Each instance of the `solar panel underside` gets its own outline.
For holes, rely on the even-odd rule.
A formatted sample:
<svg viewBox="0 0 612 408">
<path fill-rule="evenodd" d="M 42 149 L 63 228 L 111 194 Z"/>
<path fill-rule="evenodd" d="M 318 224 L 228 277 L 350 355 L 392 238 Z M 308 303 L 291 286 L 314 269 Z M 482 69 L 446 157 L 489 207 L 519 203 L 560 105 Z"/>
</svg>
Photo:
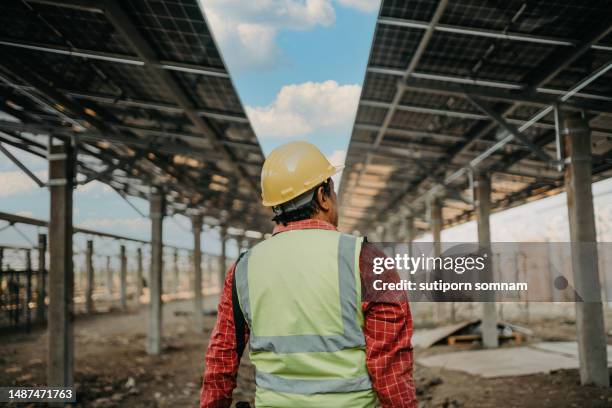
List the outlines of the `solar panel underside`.
<svg viewBox="0 0 612 408">
<path fill-rule="evenodd" d="M 431 0 L 383 0 L 378 18 L 341 186 L 341 229 L 371 234 L 382 221 L 397 225 L 409 212 L 417 217 L 416 225 L 423 230 L 427 228 L 427 194 L 445 189 L 432 189 L 508 135 L 487 113 L 471 102 L 471 98 L 493 110 L 511 125 L 520 128 L 536 114 L 582 82 L 596 75 L 595 79 L 562 105 L 563 113 L 584 112 L 593 130 L 594 180 L 611 176 L 612 152 L 610 117 L 612 110 L 612 9 L 607 1 L 481 1 L 457 0 L 441 6 L 437 24 L 430 24 L 441 3 Z M 560 191 L 564 178 L 554 165 L 537 157 L 525 144 L 515 138 L 478 164 L 478 170 L 493 171 L 493 205 L 497 210 Z M 473 215 L 468 172 L 447 184 L 444 212 L 445 225 L 451 225 L 469 220 Z M 554 113 L 550 112 L 522 132 L 524 136 L 551 156 L 556 158 Z M 414 69 L 407 74 L 412 61 Z"/>
<path fill-rule="evenodd" d="M 1 110 L 19 120 L 18 125 L 3 123 L 2 140 L 44 154 L 44 134 L 52 131 L 59 136 L 73 136 L 84 145 L 80 151 L 81 169 L 85 176 L 105 172 L 100 179 L 129 194 L 145 197 L 151 184 L 163 184 L 168 192 L 171 210 L 181 212 L 199 208 L 220 221 L 269 230 L 269 219 L 257 201 L 257 186 L 264 157 L 197 0 L 131 0 L 115 2 L 125 20 L 117 19 L 102 3 L 71 1 L 29 1 L 7 0 L 0 3 L 0 73 Z M 72 126 L 61 113 L 87 126 L 87 131 L 74 134 Z M 139 39 L 153 52 L 154 63 L 143 59 Z M 181 101 L 204 123 L 205 129 L 191 118 Z M 125 36 L 134 30 L 139 38 Z M 160 81 L 160 74 L 167 76 L 167 81 Z M 22 132 L 28 126 L 29 133 Z"/>
</svg>

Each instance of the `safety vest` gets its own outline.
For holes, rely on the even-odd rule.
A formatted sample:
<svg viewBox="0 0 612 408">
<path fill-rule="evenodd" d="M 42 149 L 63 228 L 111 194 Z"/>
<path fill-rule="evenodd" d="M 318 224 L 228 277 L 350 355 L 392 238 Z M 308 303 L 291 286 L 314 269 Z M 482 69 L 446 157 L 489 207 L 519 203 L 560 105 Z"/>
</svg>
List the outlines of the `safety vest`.
<svg viewBox="0 0 612 408">
<path fill-rule="evenodd" d="M 257 245 L 243 255 L 236 267 L 236 288 L 241 309 L 250 329 L 250 358 L 256 368 L 256 407 L 261 408 L 267 407 L 368 408 L 374 407 L 376 400 L 366 365 L 365 340 L 363 333 L 363 320 L 359 266 L 361 239 L 334 231 L 312 229 L 282 232 Z"/>
</svg>

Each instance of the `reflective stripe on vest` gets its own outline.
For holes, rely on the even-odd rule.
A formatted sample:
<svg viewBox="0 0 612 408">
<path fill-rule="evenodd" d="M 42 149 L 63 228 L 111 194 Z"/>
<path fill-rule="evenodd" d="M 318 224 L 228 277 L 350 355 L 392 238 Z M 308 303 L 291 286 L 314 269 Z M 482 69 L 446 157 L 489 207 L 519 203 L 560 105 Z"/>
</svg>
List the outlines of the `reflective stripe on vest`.
<svg viewBox="0 0 612 408">
<path fill-rule="evenodd" d="M 258 367 L 256 374 L 256 385 L 260 387 L 282 393 L 316 394 L 325 393 L 344 393 L 358 391 L 371 390 L 372 385 L 365 366 L 365 340 L 360 321 L 361 307 L 357 285 L 358 274 L 356 270 L 358 239 L 349 235 L 335 233 L 338 237 L 337 260 L 339 307 L 341 313 L 342 333 L 326 335 L 312 334 L 283 335 L 275 336 L 261 336 L 254 330 L 252 308 L 250 301 L 248 274 L 251 251 L 244 254 L 236 267 L 236 283 L 241 309 L 250 328 L 250 353 L 271 353 L 279 355 L 279 359 L 288 358 L 281 355 L 293 353 L 298 356 L 302 353 L 349 353 L 363 351 L 363 367 L 355 366 L 355 373 L 348 378 L 317 378 L 317 375 L 307 379 L 275 374 L 261 371 Z M 330 235 L 323 235 L 328 239 Z"/>
<path fill-rule="evenodd" d="M 368 374 L 355 378 L 347 379 L 325 380 L 297 380 L 293 379 L 289 380 L 282 377 L 260 371 L 256 371 L 256 384 L 261 387 L 274 390 L 280 392 L 295 393 L 298 389 L 300 394 L 331 393 L 347 392 L 367 390 L 373 388 Z"/>
</svg>

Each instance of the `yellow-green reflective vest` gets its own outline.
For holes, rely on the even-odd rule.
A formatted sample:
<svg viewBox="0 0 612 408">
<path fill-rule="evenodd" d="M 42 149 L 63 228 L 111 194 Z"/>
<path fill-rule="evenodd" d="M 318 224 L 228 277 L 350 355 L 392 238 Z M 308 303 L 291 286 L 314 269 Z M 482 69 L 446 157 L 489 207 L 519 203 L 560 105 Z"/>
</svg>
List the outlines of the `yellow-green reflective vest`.
<svg viewBox="0 0 612 408">
<path fill-rule="evenodd" d="M 367 371 L 361 302 L 361 289 L 359 269 L 359 257 L 362 239 L 334 231 L 311 229 L 284 232 L 258 244 L 242 256 L 236 267 L 236 288 L 241 309 L 250 329 L 250 357 L 256 368 L 256 383 L 257 387 L 255 403 L 258 408 L 270 407 L 369 408 L 375 405 L 376 397 Z"/>
</svg>

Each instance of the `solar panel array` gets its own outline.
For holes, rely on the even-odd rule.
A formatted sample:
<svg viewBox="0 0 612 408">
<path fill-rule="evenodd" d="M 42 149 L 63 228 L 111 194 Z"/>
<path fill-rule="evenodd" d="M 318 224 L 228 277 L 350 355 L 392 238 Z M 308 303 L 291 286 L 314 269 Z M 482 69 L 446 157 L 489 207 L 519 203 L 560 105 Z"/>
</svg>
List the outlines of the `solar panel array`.
<svg viewBox="0 0 612 408">
<path fill-rule="evenodd" d="M 260 205 L 258 183 L 264 157 L 197 0 L 56 1 L 42 0 L 8 0 L 0 2 L 0 109 L 4 114 L 0 119 L 0 141 L 45 157 L 48 134 L 75 141 L 78 145 L 80 180 L 101 180 L 124 194 L 146 198 L 151 185 L 163 186 L 172 212 L 205 214 L 209 223 L 221 223 L 268 232 L 271 226 L 270 217 Z"/>
<path fill-rule="evenodd" d="M 582 112 L 590 122 L 593 138 L 593 176 L 595 181 L 612 175 L 612 11 L 609 1 L 583 1 L 556 0 L 485 2 L 474 0 L 383 0 L 377 22 L 358 110 L 342 178 L 340 227 L 345 230 L 372 234 L 376 225 L 399 226 L 408 215 L 416 218 L 415 226 L 422 231 L 428 230 L 428 207 L 432 200 L 444 197 L 444 222 L 447 227 L 473 218 L 471 176 L 476 172 L 491 172 L 493 184 L 493 209 L 505 208 L 561 191 L 564 177 L 553 160 L 544 160 L 517 137 L 497 149 L 491 149 L 508 134 L 489 113 L 520 129 L 525 138 L 552 159 L 557 156 L 554 109 L 548 107 L 558 103 L 562 116 Z M 479 156 L 490 149 L 494 152 L 481 160 Z M 528 122 L 541 111 L 543 118 Z M 579 90 L 570 98 L 563 96 L 573 90 Z"/>
</svg>

